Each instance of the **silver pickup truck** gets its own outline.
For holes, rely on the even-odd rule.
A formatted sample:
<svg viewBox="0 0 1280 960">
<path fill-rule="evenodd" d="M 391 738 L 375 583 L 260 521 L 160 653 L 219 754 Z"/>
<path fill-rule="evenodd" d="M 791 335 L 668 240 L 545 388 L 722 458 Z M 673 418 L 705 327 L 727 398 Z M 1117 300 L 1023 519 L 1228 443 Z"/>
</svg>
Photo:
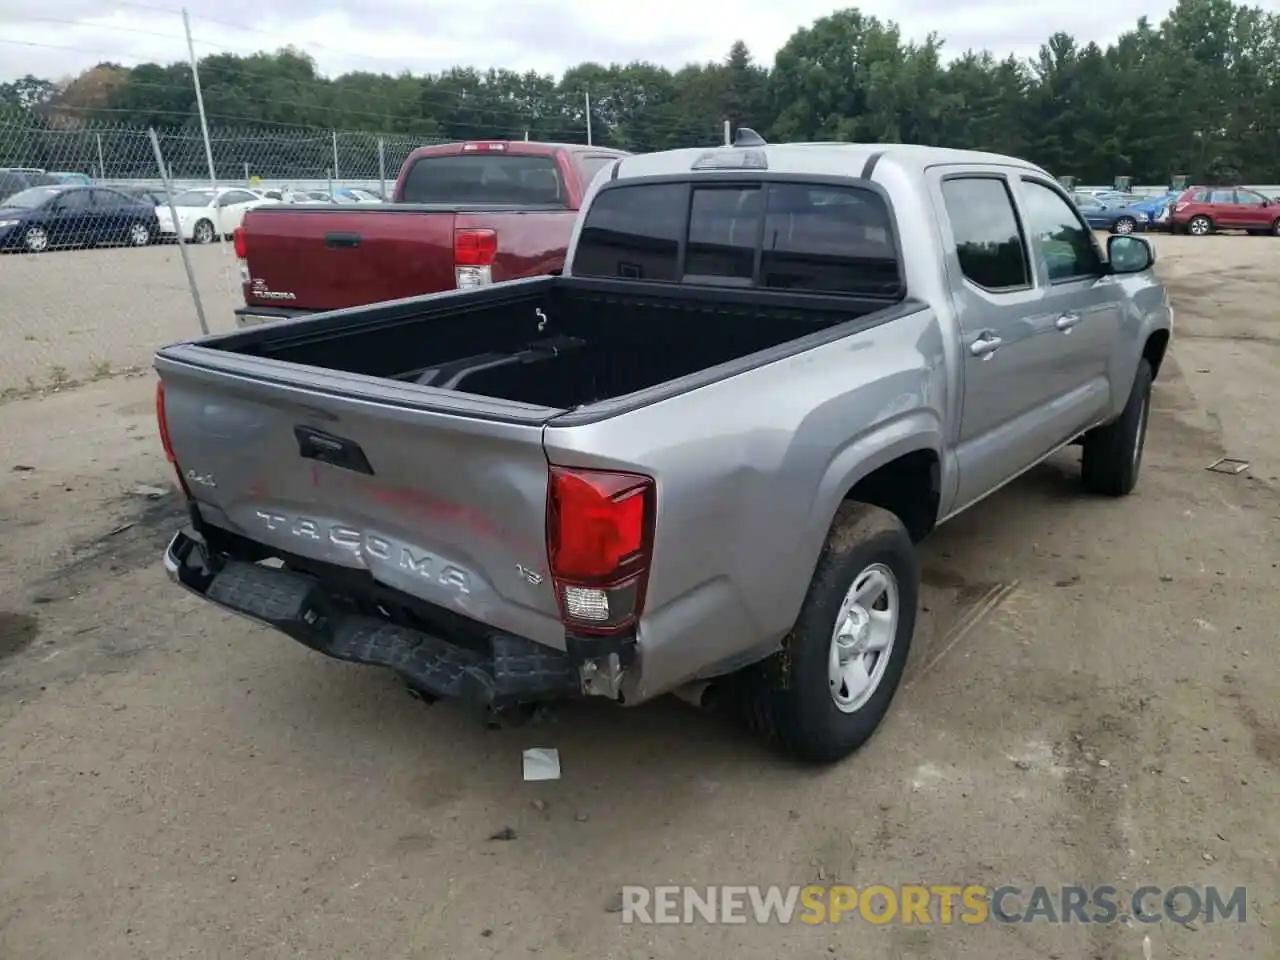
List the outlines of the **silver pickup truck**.
<svg viewBox="0 0 1280 960">
<path fill-rule="evenodd" d="M 730 691 L 752 723 L 797 758 L 830 763 L 860 746 L 883 719 L 899 683 L 915 625 L 920 580 L 914 542 L 1067 444 L 1082 444 L 1083 487 L 1099 495 L 1127 495 L 1139 475 L 1151 388 L 1171 337 L 1171 310 L 1144 237 L 1110 236 L 1105 253 L 1067 195 L 1043 169 L 1010 157 L 906 145 L 769 144 L 745 130 L 733 146 L 626 157 L 596 178 L 577 223 L 563 274 L 342 310 L 168 346 L 156 355 L 158 426 L 191 514 L 163 558 L 172 579 L 194 593 L 335 658 L 392 668 L 422 695 L 461 698 L 491 715 L 554 699 L 595 694 L 632 706 L 669 692 Z"/>
</svg>

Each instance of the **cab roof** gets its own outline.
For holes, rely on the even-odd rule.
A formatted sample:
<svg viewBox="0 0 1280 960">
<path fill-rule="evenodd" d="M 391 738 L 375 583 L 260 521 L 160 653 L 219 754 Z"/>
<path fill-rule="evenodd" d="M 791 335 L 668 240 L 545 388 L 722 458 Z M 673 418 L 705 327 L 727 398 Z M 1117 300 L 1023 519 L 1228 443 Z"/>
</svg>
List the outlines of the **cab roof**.
<svg viewBox="0 0 1280 960">
<path fill-rule="evenodd" d="M 752 146 L 724 146 L 689 148 L 625 157 L 617 168 L 616 179 L 624 179 L 697 173 L 693 165 L 709 154 L 729 158 L 736 152 L 748 152 L 763 155 L 769 173 L 795 173 L 817 176 L 859 176 L 869 158 L 879 154 L 878 164 L 890 164 L 909 174 L 921 174 L 927 168 L 939 165 L 997 165 L 1044 173 L 1040 168 L 1024 160 L 996 153 L 907 144 L 879 143 L 811 142 Z"/>
</svg>

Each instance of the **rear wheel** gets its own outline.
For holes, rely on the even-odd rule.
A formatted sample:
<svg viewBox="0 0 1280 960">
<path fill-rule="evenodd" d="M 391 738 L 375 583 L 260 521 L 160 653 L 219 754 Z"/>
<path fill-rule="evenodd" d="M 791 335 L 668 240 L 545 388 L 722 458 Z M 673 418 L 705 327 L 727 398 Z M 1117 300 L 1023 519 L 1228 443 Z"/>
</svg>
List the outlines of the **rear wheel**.
<svg viewBox="0 0 1280 960">
<path fill-rule="evenodd" d="M 808 762 L 829 763 L 842 759 L 865 743 L 883 720 L 902 677 L 913 635 L 919 588 L 919 566 L 911 538 L 898 516 L 877 507 L 860 503 L 844 503 L 837 512 L 797 621 L 778 654 L 747 672 L 743 703 L 749 723 L 791 756 Z"/>
<path fill-rule="evenodd" d="M 151 232 L 145 223 L 138 221 L 130 225 L 127 232 L 127 239 L 129 244 L 136 247 L 147 246 L 151 241 Z"/>
<path fill-rule="evenodd" d="M 1187 227 L 1188 233 L 1194 236 L 1207 236 L 1213 232 L 1213 225 L 1211 220 L 1207 216 L 1197 215 L 1189 221 Z"/>
<path fill-rule="evenodd" d="M 1280 236 L 1280 218 L 1277 218 L 1273 223 L 1271 229 L 1272 235 L 1276 236 Z"/>
<path fill-rule="evenodd" d="M 1133 233 L 1137 226 L 1137 221 L 1133 218 L 1125 216 L 1117 219 L 1114 223 L 1112 229 L 1114 233 L 1124 235 Z"/>
<path fill-rule="evenodd" d="M 207 244 L 212 243 L 215 237 L 215 232 L 212 222 L 206 219 L 199 220 L 193 230 L 193 241 L 199 244 Z"/>
<path fill-rule="evenodd" d="M 1136 486 L 1144 447 L 1149 414 L 1153 373 L 1148 359 L 1139 360 L 1138 368 L 1126 406 L 1118 419 L 1108 425 L 1091 430 L 1084 438 L 1082 456 L 1082 479 L 1086 489 L 1092 492 L 1115 497 L 1127 495 Z"/>
</svg>

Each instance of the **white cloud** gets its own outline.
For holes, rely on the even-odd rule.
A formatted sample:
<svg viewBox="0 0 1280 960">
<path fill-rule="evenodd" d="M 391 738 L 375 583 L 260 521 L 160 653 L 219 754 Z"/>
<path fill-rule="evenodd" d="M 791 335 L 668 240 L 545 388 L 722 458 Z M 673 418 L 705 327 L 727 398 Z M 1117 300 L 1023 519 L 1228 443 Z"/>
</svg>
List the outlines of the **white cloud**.
<svg viewBox="0 0 1280 960">
<path fill-rule="evenodd" d="M 669 67 L 722 58 L 734 40 L 743 39 L 759 60 L 768 63 L 795 30 L 832 11 L 832 0 L 719 0 L 701 5 L 687 0 L 644 0 L 631 6 L 567 0 L 468 0 L 464 2 L 373 0 L 360 7 L 334 0 L 189 0 L 197 53 L 248 53 L 293 44 L 311 54 L 328 75 L 354 70 L 421 73 L 458 65 L 555 72 L 585 60 L 610 61 L 651 60 Z M 63 77 L 105 60 L 131 65 L 145 61 L 170 62 L 187 57 L 181 19 L 171 0 L 119 1 L 106 12 L 94 0 L 64 0 L 56 5 L 36 0 L 4 0 L 0 7 L 0 81 L 30 73 L 46 77 Z M 859 6 L 865 13 L 898 20 L 908 38 L 920 39 L 933 30 L 945 39 L 952 54 L 973 46 L 1030 57 L 1053 31 L 1065 29 L 1081 41 L 1109 42 L 1145 14 L 1158 22 L 1172 5 L 1168 0 L 1128 0 L 1120 16 L 1117 7 L 1080 8 L 998 0 L 972 0 L 964 5 L 937 0 L 867 0 Z"/>
</svg>

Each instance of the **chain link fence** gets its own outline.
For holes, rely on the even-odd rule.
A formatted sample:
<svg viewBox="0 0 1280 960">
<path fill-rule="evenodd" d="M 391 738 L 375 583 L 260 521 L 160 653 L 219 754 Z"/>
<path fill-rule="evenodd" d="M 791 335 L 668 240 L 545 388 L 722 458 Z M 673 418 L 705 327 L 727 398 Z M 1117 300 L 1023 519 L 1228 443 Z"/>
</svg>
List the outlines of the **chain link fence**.
<svg viewBox="0 0 1280 960">
<path fill-rule="evenodd" d="M 364 133 L 299 130 L 210 129 L 209 151 L 198 128 L 156 132 L 172 193 L 167 192 L 148 130 L 101 125 L 59 128 L 0 117 L 0 382 L 0 399 L 60 388 L 146 367 L 157 347 L 201 333 L 190 285 L 176 241 L 181 234 L 210 330 L 232 330 L 234 310 L 243 300 L 229 237 L 247 209 L 263 196 L 299 202 L 371 200 L 388 195 L 403 162 L 424 140 Z M 210 151 L 219 195 L 211 194 Z M 169 209 L 169 199 L 179 201 L 177 226 Z M 194 206 L 209 201 L 207 213 Z"/>
</svg>

